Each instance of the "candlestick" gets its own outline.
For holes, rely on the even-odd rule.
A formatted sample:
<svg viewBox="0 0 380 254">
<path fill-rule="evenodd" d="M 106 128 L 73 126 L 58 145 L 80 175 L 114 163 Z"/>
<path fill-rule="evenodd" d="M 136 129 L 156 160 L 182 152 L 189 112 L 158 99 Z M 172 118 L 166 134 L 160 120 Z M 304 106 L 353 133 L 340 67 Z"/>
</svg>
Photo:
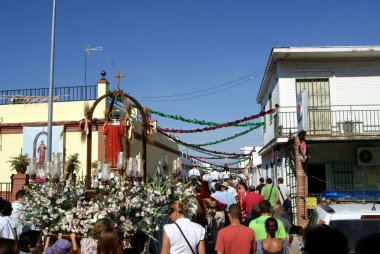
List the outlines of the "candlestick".
<svg viewBox="0 0 380 254">
<path fill-rule="evenodd" d="M 131 176 L 133 169 L 133 159 L 131 156 L 128 160 L 128 162 L 126 170 L 126 174 L 127 176 Z"/>
<path fill-rule="evenodd" d="M 174 160 L 173 161 L 172 173 L 174 176 L 177 172 L 177 160 L 176 159 Z"/>
</svg>

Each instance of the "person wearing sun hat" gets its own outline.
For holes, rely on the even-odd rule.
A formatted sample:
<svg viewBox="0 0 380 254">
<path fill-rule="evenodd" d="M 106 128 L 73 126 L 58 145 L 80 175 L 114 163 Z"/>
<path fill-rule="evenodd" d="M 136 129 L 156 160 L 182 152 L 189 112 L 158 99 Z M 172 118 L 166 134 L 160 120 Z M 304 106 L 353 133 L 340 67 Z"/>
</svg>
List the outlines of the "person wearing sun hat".
<svg viewBox="0 0 380 254">
<path fill-rule="evenodd" d="M 232 193 L 228 192 L 229 186 L 230 185 L 226 182 L 223 182 L 221 185 L 221 190 L 223 193 L 227 198 L 227 203 L 228 207 L 233 204 L 237 204 L 235 196 Z"/>
<path fill-rule="evenodd" d="M 202 203 L 206 209 L 206 213 L 205 217 L 207 221 L 206 230 L 207 236 L 206 247 L 207 253 L 213 252 L 215 246 L 217 234 L 220 229 L 224 227 L 225 220 L 225 216 L 224 211 L 227 205 L 223 203 L 212 197 L 210 191 L 208 187 L 208 181 L 202 181 L 201 186 L 200 192 L 198 196 Z M 212 183 L 215 184 L 215 182 Z"/>
<path fill-rule="evenodd" d="M 227 189 L 228 189 L 229 186 L 227 182 L 223 182 L 222 184 L 221 182 L 221 186 Z"/>
<path fill-rule="evenodd" d="M 221 185 L 221 191 L 226 198 L 227 202 L 227 206 L 225 212 L 225 226 L 228 226 L 230 222 L 229 223 L 228 217 L 229 207 L 233 204 L 237 204 L 236 199 L 233 195 L 232 193 L 228 192 L 229 184 L 227 182 L 223 182 Z"/>
<path fill-rule="evenodd" d="M 49 247 L 45 250 L 45 254 L 53 254 L 57 253 L 62 254 L 68 254 L 70 250 L 71 246 L 70 242 L 68 240 L 64 239 L 59 239 L 50 247 Z"/>
</svg>

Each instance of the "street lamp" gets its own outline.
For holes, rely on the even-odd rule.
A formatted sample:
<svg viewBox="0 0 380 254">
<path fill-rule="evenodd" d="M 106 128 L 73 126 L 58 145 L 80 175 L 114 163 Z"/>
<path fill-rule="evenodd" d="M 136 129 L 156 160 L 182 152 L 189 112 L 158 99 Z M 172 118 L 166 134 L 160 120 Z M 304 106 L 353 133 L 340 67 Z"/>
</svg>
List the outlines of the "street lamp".
<svg viewBox="0 0 380 254">
<path fill-rule="evenodd" d="M 87 55 L 90 55 L 91 53 L 91 51 L 102 51 L 102 46 L 99 46 L 92 48 L 91 49 L 89 44 L 86 44 L 85 48 L 84 49 L 85 63 L 84 61 L 85 67 L 84 65 L 85 69 L 85 78 L 84 76 L 85 81 L 84 83 L 86 87 L 87 85 Z"/>
<path fill-rule="evenodd" d="M 47 158 L 46 156 L 47 161 L 51 161 L 52 145 L 52 130 L 53 108 L 53 99 L 54 77 L 54 63 L 55 41 L 55 26 L 56 4 L 56 0 L 53 0 L 53 4 L 52 23 L 51 44 L 50 59 L 50 74 L 49 91 L 48 112 L 48 127 L 47 154 Z"/>
</svg>

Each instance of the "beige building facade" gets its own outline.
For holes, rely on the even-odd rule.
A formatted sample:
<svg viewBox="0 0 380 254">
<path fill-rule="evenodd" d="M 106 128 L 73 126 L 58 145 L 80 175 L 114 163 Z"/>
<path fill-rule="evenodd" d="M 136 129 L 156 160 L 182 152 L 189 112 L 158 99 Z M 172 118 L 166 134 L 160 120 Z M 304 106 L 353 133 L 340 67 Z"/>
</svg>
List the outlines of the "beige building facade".
<svg viewBox="0 0 380 254">
<path fill-rule="evenodd" d="M 23 131 L 24 127 L 47 126 L 48 114 L 48 102 L 39 95 L 47 89 L 29 89 L 24 90 L 0 91 L 0 182 L 9 182 L 11 175 L 17 172 L 11 170 L 9 163 L 10 157 L 17 156 L 22 151 L 24 134 Z M 80 137 L 83 135 L 79 127 L 79 121 L 84 118 L 84 110 L 87 103 L 90 107 L 96 99 L 108 92 L 108 83 L 101 79 L 97 86 L 61 88 L 55 88 L 56 101 L 53 104 L 53 126 L 63 126 L 63 132 L 62 143 L 65 156 L 78 153 L 81 164 L 81 171 L 79 175 L 86 175 L 86 140 Z M 178 157 L 178 145 L 174 142 L 163 136 L 157 133 L 153 133 L 153 139 L 147 145 L 147 174 L 153 176 L 155 172 L 156 164 L 163 154 L 167 155 L 169 163 Z M 98 119 L 97 123 L 92 125 L 92 161 L 104 160 L 104 139 L 103 128 L 106 110 L 108 102 L 105 98 L 97 106 L 92 117 Z M 140 123 L 136 123 L 134 130 L 135 138 L 131 145 L 131 156 L 138 154 L 141 150 L 142 145 L 141 138 L 142 137 Z M 33 102 L 33 98 L 39 99 Z"/>
</svg>

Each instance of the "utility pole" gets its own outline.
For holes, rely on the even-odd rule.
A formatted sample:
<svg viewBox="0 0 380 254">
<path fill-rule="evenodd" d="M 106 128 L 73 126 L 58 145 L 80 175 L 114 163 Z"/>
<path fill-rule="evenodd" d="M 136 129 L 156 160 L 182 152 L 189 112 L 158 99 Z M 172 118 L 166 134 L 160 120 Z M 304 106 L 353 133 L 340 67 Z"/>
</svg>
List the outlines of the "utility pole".
<svg viewBox="0 0 380 254">
<path fill-rule="evenodd" d="M 53 95 L 54 73 L 54 60 L 55 44 L 54 46 L 55 40 L 55 24 L 56 4 L 56 0 L 53 0 L 53 8 L 52 23 L 51 44 L 51 49 L 50 70 L 50 77 L 49 92 L 48 113 L 48 130 L 47 151 L 47 156 L 46 158 L 49 163 L 51 161 L 52 145 L 52 128 L 53 106 Z"/>
</svg>

